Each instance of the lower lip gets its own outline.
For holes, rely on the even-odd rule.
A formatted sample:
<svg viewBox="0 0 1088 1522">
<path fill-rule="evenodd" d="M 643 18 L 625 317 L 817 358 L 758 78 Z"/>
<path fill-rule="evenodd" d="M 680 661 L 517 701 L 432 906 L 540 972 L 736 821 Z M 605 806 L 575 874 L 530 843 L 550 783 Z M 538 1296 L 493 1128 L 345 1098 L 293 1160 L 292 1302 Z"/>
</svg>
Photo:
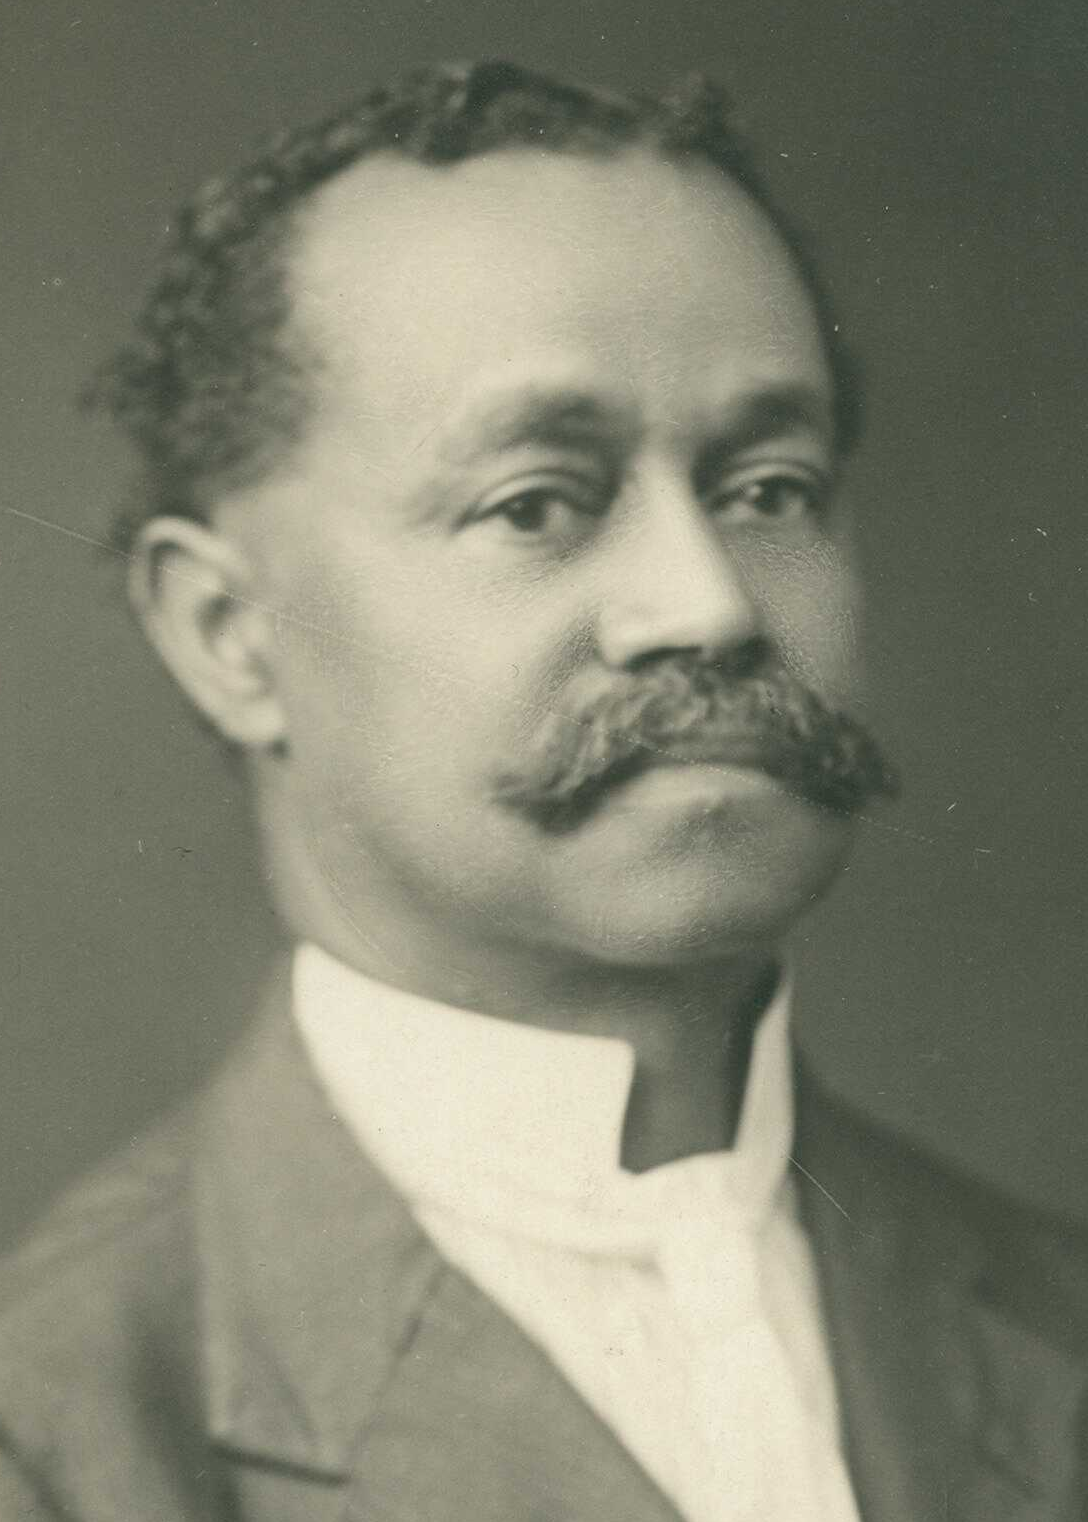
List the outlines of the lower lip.
<svg viewBox="0 0 1088 1522">
<path fill-rule="evenodd" d="M 709 804 L 751 795 L 780 791 L 780 784 L 764 770 L 754 764 L 715 762 L 678 762 L 657 765 L 640 772 L 621 787 L 620 792 L 633 802 L 636 797 L 639 803 L 675 803 L 685 801 Z"/>
</svg>

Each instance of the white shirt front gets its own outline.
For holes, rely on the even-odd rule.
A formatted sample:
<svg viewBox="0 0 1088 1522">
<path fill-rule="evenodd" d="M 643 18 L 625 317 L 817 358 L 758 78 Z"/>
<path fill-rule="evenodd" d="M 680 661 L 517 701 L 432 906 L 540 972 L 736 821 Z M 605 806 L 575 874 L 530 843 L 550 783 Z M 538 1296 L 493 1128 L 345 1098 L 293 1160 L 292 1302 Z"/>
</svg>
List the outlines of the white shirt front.
<svg viewBox="0 0 1088 1522">
<path fill-rule="evenodd" d="M 782 987 L 757 1030 L 735 1146 L 634 1174 L 619 1165 L 622 1129 L 634 1071 L 633 1050 L 620 1040 L 548 1031 L 445 1006 L 374 982 L 308 944 L 297 951 L 294 968 L 294 1013 L 316 1072 L 361 1145 L 403 1195 L 438 1248 L 537 1342 L 689 1522 L 859 1522 L 839 1443 L 836 1400 L 810 1251 L 796 1214 L 787 1163 L 793 1125 L 787 990 Z"/>
</svg>

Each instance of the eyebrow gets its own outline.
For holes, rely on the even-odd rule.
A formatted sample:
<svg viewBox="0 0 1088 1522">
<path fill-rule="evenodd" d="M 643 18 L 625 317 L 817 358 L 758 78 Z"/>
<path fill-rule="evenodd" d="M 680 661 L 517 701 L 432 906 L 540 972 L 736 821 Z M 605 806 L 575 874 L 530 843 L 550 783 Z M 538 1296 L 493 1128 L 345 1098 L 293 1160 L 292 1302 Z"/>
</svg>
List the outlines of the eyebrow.
<svg viewBox="0 0 1088 1522">
<path fill-rule="evenodd" d="M 833 440 L 835 432 L 835 402 L 833 397 L 811 386 L 791 383 L 756 390 L 744 397 L 734 406 L 726 406 L 723 410 L 723 430 L 732 448 L 737 449 L 795 430 L 814 431 Z"/>
<path fill-rule="evenodd" d="M 445 429 L 440 452 L 462 464 L 482 454 L 533 444 L 571 447 L 630 432 L 634 423 L 630 407 L 609 402 L 589 392 L 529 386 L 470 408 Z"/>
<path fill-rule="evenodd" d="M 807 385 L 790 384 L 771 386 L 751 393 L 732 408 L 726 407 L 720 427 L 705 435 L 692 476 L 697 490 L 706 490 L 730 465 L 737 455 L 766 444 L 800 435 L 813 436 L 835 456 L 839 453 L 836 429 L 834 400 L 823 392 Z"/>
<path fill-rule="evenodd" d="M 631 402 L 611 400 L 588 391 L 529 386 L 471 407 L 445 427 L 439 449 L 442 456 L 463 465 L 482 455 L 529 444 L 571 447 L 599 442 L 603 437 L 615 442 L 632 436 L 637 430 L 637 418 Z M 792 431 L 811 431 L 833 441 L 835 433 L 835 400 L 816 387 L 794 383 L 770 383 L 724 401 L 719 408 L 708 402 L 698 431 L 713 449 L 736 451 Z"/>
</svg>

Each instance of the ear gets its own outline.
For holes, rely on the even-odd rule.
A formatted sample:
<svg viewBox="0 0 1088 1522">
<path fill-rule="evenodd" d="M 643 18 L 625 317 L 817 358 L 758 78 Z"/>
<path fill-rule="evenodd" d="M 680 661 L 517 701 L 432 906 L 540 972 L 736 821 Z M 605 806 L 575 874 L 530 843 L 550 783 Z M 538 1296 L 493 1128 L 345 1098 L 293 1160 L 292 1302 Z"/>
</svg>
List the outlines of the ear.
<svg viewBox="0 0 1088 1522">
<path fill-rule="evenodd" d="M 269 749 L 284 743 L 286 725 L 274 678 L 274 613 L 253 599 L 249 564 L 235 544 L 210 526 L 186 518 L 158 517 L 145 524 L 134 545 L 128 585 L 131 602 L 152 644 L 187 695 L 226 739 L 252 749 Z"/>
</svg>

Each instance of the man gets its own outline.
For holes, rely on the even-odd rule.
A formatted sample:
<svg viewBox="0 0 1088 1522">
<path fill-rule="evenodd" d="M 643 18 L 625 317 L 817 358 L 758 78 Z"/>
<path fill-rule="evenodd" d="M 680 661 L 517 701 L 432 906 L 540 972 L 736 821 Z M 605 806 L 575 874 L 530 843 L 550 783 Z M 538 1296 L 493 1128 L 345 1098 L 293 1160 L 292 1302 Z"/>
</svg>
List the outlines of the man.
<svg viewBox="0 0 1088 1522">
<path fill-rule="evenodd" d="M 1085 1252 L 1070 1230 L 952 1175 L 791 1076 L 785 935 L 842 867 L 860 813 L 895 780 L 852 708 L 858 695 L 858 600 L 840 472 L 857 424 L 851 373 L 803 244 L 769 201 L 709 89 L 661 102 L 604 97 L 498 65 L 424 70 L 206 190 L 184 219 L 133 346 L 113 366 L 103 390 L 145 455 L 147 511 L 126 528 L 136 609 L 171 672 L 248 768 L 275 901 L 298 947 L 251 1039 L 201 1098 L 60 1206 L 13 1266 L 0 1336 L 3 1518 L 474 1519 L 828 1519 L 1073 1519 L 1084 1506 Z"/>
</svg>

